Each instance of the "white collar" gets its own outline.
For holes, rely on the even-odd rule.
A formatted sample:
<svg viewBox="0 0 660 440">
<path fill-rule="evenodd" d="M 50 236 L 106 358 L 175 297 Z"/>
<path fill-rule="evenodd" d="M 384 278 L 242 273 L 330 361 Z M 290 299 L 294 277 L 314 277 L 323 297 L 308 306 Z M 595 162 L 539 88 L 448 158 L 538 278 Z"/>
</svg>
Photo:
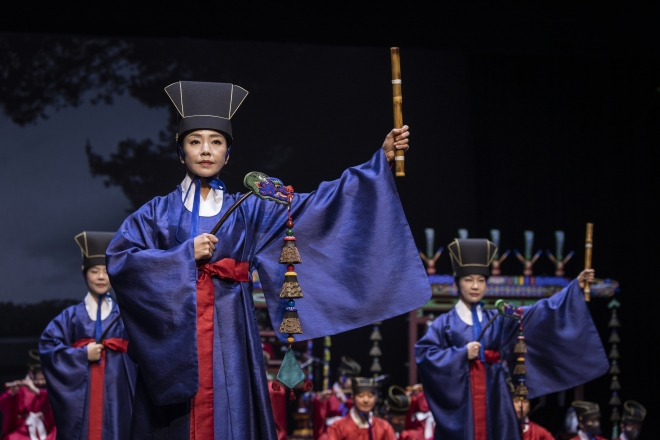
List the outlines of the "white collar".
<svg viewBox="0 0 660 440">
<path fill-rule="evenodd" d="M 367 429 L 369 425 L 360 416 L 356 407 L 355 406 L 351 408 L 350 413 L 349 413 L 353 421 L 359 429 Z M 372 425 L 373 423 L 373 414 L 371 411 L 369 414 L 369 421 Z"/>
<path fill-rule="evenodd" d="M 455 309 L 459 317 L 465 324 L 469 325 L 473 325 L 472 312 L 470 308 L 460 299 L 459 299 L 455 307 Z M 477 313 L 479 322 L 483 322 L 483 317 L 482 308 L 480 305 L 477 305 Z"/>
<path fill-rule="evenodd" d="M 89 316 L 92 321 L 96 321 L 97 317 L 98 303 L 93 299 L 92 294 L 88 292 L 84 299 L 85 307 L 87 312 Z M 104 320 L 109 316 L 112 308 L 112 298 L 107 294 L 102 302 L 101 309 L 101 319 Z"/>
<path fill-rule="evenodd" d="M 224 193 L 222 190 L 211 189 L 205 200 L 200 196 L 200 210 L 199 215 L 203 217 L 212 217 L 218 215 L 222 208 Z M 192 212 L 194 201 L 194 197 L 196 184 L 192 180 L 187 173 L 181 184 L 182 193 L 181 198 L 184 203 L 187 210 Z M 188 193 L 188 191 L 188 190 L 192 183 L 192 187 Z M 186 193 L 189 194 L 186 200 Z"/>
</svg>

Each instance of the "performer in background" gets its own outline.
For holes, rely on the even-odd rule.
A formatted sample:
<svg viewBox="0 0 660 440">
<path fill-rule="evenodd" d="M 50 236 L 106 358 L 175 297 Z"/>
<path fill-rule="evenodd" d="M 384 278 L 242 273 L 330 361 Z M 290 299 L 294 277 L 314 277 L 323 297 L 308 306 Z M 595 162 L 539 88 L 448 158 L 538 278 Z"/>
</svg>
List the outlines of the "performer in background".
<svg viewBox="0 0 660 440">
<path fill-rule="evenodd" d="M 132 434 L 132 439 L 272 439 L 276 437 L 252 296 L 249 274 L 257 267 L 273 325 L 277 327 L 282 320 L 287 302 L 278 297 L 285 275 L 285 267 L 279 263 L 282 239 L 287 229 L 287 206 L 249 196 L 227 219 L 215 236 L 208 233 L 241 195 L 228 193 L 217 176 L 228 161 L 233 139 L 231 120 L 248 92 L 232 84 L 188 82 L 179 82 L 165 88 L 181 117 L 177 128 L 178 152 L 187 171 L 181 184 L 170 194 L 152 200 L 126 219 L 108 249 L 108 269 L 139 366 Z M 431 296 L 430 287 L 398 198 L 390 166 L 396 149 L 408 149 L 408 127 L 390 131 L 383 144 L 367 163 L 347 170 L 338 181 L 324 182 L 312 194 L 294 194 L 290 213 L 295 222 L 297 245 L 304 259 L 297 276 L 305 298 L 297 303 L 305 340 L 337 333 L 392 317 L 423 305 Z"/>
<path fill-rule="evenodd" d="M 500 362 L 500 352 L 512 365 L 518 326 L 518 321 L 499 317 L 480 340 L 476 341 L 484 324 L 499 311 L 483 310 L 480 302 L 486 291 L 489 266 L 498 248 L 486 239 L 457 239 L 448 246 L 450 252 L 459 298 L 455 308 L 435 319 L 424 337 L 419 340 L 415 348 L 416 359 L 427 399 L 436 423 L 435 438 L 445 440 L 498 440 L 512 440 L 520 437 L 520 429 L 510 398 L 505 372 Z M 527 343 L 526 363 L 529 398 L 571 388 L 605 374 L 608 370 L 608 362 L 599 337 L 584 300 L 582 289 L 585 283 L 593 280 L 594 270 L 585 270 L 563 290 L 530 306 L 523 307 L 523 321 Z"/>
<path fill-rule="evenodd" d="M 313 400 L 313 439 L 322 439 L 326 438 L 323 434 L 327 433 L 328 427 L 347 415 L 353 404 L 351 396 L 352 378 L 359 376 L 362 367 L 355 361 L 347 356 L 341 356 L 339 367 L 337 368 L 338 377 L 337 381 L 333 384 L 332 389 L 322 391 L 316 394 Z"/>
<path fill-rule="evenodd" d="M 408 387 L 411 398 L 411 405 L 407 415 L 405 428 L 406 430 L 422 432 L 425 440 L 431 440 L 434 438 L 435 426 L 435 420 L 427 402 L 423 388 L 421 384 L 417 384 Z"/>
<path fill-rule="evenodd" d="M 275 379 L 275 375 L 268 371 L 269 362 L 271 358 L 273 350 L 271 344 L 262 344 L 264 347 L 263 353 L 264 361 L 267 373 L 268 386 L 270 398 L 270 401 L 273 413 L 277 436 L 277 440 L 286 440 L 288 435 L 287 434 L 287 394 L 283 388 L 281 388 L 274 390 L 271 385 Z M 269 350 L 266 349 L 268 346 Z"/>
<path fill-rule="evenodd" d="M 108 293 L 111 288 L 105 265 L 105 253 L 107 246 L 114 234 L 107 232 L 84 232 L 74 237 L 83 255 L 82 271 L 89 290 L 82 303 L 67 308 L 51 321 L 41 336 L 39 348 L 50 399 L 58 432 L 58 440 L 126 440 L 129 436 L 130 422 L 135 384 L 136 366 L 127 355 L 128 337 L 121 320 L 118 307 Z"/>
<path fill-rule="evenodd" d="M 632 400 L 629 400 L 623 403 L 622 419 L 620 427 L 621 433 L 617 440 L 637 440 L 640 436 L 642 425 L 646 415 L 646 410 L 644 406 L 637 402 Z"/>
<path fill-rule="evenodd" d="M 376 403 L 377 386 L 373 378 L 369 378 L 357 377 L 352 380 L 352 385 L 354 404 L 348 415 L 338 421 L 328 428 L 327 436 L 329 440 L 395 440 L 396 436 L 392 426 L 386 421 L 373 415 L 372 411 Z"/>
<path fill-rule="evenodd" d="M 7 390 L 0 395 L 0 440 L 55 440 L 57 432 L 51 408 L 48 399 L 48 393 L 45 387 L 46 382 L 38 360 L 38 349 L 28 351 L 32 360 L 28 365 L 28 373 L 24 379 L 4 384 Z"/>
<path fill-rule="evenodd" d="M 406 390 L 396 385 L 392 385 L 388 390 L 385 400 L 385 405 L 387 413 L 386 418 L 394 430 L 396 438 L 400 440 L 425 440 L 423 427 L 422 429 L 406 430 L 406 421 L 411 405 L 411 397 L 407 394 Z"/>
<path fill-rule="evenodd" d="M 523 423 L 523 440 L 554 440 L 554 437 L 551 433 L 541 426 L 534 422 L 529 420 L 530 402 L 528 399 L 522 399 L 517 396 L 513 396 L 513 403 L 515 411 L 519 421 Z"/>
<path fill-rule="evenodd" d="M 601 416 L 598 404 L 592 402 L 582 401 L 574 401 L 571 405 L 575 410 L 576 415 L 578 422 L 578 431 L 576 436 L 571 440 L 607 440 L 599 435 L 601 431 L 600 426 L 600 420 Z"/>
</svg>

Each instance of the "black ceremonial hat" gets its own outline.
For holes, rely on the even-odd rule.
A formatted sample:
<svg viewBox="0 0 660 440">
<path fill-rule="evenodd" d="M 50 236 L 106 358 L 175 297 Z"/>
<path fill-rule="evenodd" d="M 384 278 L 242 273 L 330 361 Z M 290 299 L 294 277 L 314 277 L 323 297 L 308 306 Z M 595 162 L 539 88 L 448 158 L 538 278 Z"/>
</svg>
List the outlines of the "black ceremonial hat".
<svg viewBox="0 0 660 440">
<path fill-rule="evenodd" d="M 388 390 L 388 394 L 385 403 L 387 408 L 390 413 L 399 415 L 403 415 L 407 414 L 409 409 L 411 405 L 411 398 L 407 394 L 405 390 L 401 387 L 396 385 L 392 385 Z"/>
<path fill-rule="evenodd" d="M 497 253 L 497 245 L 486 239 L 456 239 L 448 245 L 452 262 L 454 277 L 458 278 L 469 275 L 481 275 L 488 277 L 490 274 L 489 266 Z"/>
<path fill-rule="evenodd" d="M 645 407 L 636 401 L 629 400 L 623 403 L 623 409 L 622 422 L 642 423 L 646 415 L 646 411 Z"/>
<path fill-rule="evenodd" d="M 340 362 L 339 366 L 337 370 L 340 375 L 352 376 L 356 376 L 360 374 L 361 368 L 360 364 L 355 361 L 347 356 L 342 356 Z"/>
<path fill-rule="evenodd" d="M 37 349 L 29 349 L 28 354 L 30 359 L 27 365 L 28 365 L 29 370 L 33 372 L 40 371 L 41 371 L 40 359 L 39 350 Z"/>
<path fill-rule="evenodd" d="M 575 410 L 576 415 L 579 420 L 588 419 L 601 416 L 598 403 L 596 403 L 585 401 L 574 401 L 570 404 Z"/>
<path fill-rule="evenodd" d="M 246 90 L 233 84 L 223 83 L 180 81 L 166 87 L 165 90 L 175 106 L 181 118 L 178 124 L 177 139 L 187 132 L 193 130 L 208 129 L 222 132 L 227 138 L 228 144 L 231 145 L 233 136 L 232 135 L 231 119 L 240 105 L 248 94 Z"/>
<path fill-rule="evenodd" d="M 351 383 L 352 381 L 352 386 L 353 396 L 355 396 L 361 392 L 370 392 L 375 394 L 377 390 L 378 386 L 373 378 L 357 377 L 353 377 Z"/>
<path fill-rule="evenodd" d="M 98 265 L 106 265 L 106 250 L 115 233 L 111 232 L 91 232 L 85 231 L 75 236 L 74 238 L 81 250 L 83 261 L 82 270 L 84 271 L 93 266 Z"/>
</svg>

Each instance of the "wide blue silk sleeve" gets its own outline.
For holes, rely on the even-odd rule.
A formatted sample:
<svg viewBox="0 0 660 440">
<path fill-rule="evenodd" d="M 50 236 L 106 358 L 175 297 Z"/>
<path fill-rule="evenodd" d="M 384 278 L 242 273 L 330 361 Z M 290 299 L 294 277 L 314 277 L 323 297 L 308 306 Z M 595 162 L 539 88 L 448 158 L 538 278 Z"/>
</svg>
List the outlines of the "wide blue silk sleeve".
<svg viewBox="0 0 660 440">
<path fill-rule="evenodd" d="M 174 247 L 167 249 L 159 249 L 159 242 L 167 242 L 172 231 L 167 223 L 177 216 L 168 215 L 167 197 L 160 197 L 152 200 L 126 219 L 108 247 L 107 253 L 108 271 L 121 309 L 122 319 L 132 341 L 128 351 L 138 365 L 155 404 L 164 405 L 188 400 L 196 394 L 198 385 L 197 353 L 195 336 L 196 314 L 196 269 L 193 239 L 189 239 Z M 177 357 L 175 362 L 168 362 L 173 356 Z"/>
<path fill-rule="evenodd" d="M 304 297 L 296 302 L 304 334 L 295 336 L 298 341 L 342 332 L 399 315 L 424 305 L 431 298 L 431 289 L 398 196 L 391 170 L 383 152 L 380 148 L 366 164 L 347 169 L 338 180 L 321 183 L 315 192 L 294 195 L 291 214 L 295 223 L 294 230 L 302 260 L 296 269 Z M 286 267 L 278 262 L 285 232 L 286 207 L 253 198 L 247 214 L 255 235 L 255 259 L 274 327 L 278 328 L 283 316 L 285 304 L 279 297 Z"/>
<path fill-rule="evenodd" d="M 465 425 L 468 421 L 470 392 L 470 369 L 466 345 L 454 346 L 449 339 L 451 321 L 453 310 L 436 318 L 426 333 L 415 345 L 415 357 L 419 373 L 423 382 L 426 397 L 436 418 L 442 419 L 443 432 L 452 434 L 459 439 L 465 429 Z"/>
<path fill-rule="evenodd" d="M 549 298 L 541 300 L 529 307 L 524 307 L 523 328 L 528 352 L 525 357 L 527 371 L 526 380 L 530 399 L 577 386 L 586 383 L 607 373 L 609 365 L 602 343 L 592 319 L 577 280 L 573 280 L 567 287 Z"/>
<path fill-rule="evenodd" d="M 72 346 L 76 341 L 72 340 L 72 316 L 75 306 L 66 309 L 49 323 L 41 336 L 39 344 L 40 359 L 47 382 L 49 400 L 55 417 L 55 422 L 58 429 L 58 438 L 69 439 L 77 439 L 82 428 L 89 373 L 87 353 L 87 347 L 73 348 Z"/>
</svg>

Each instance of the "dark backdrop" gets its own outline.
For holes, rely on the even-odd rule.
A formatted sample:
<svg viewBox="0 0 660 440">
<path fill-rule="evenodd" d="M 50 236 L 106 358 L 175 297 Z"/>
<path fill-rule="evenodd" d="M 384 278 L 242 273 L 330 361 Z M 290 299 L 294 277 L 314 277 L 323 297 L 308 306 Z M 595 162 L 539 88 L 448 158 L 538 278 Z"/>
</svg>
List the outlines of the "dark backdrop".
<svg viewBox="0 0 660 440">
<path fill-rule="evenodd" d="M 265 9 L 237 10 L 224 5 L 217 8 L 156 8 L 69 10 L 60 15 L 33 14 L 28 26 L 24 20 L 7 21 L 11 14 L 3 14 L 2 30 L 16 32 L 50 32 L 107 35 L 289 42 L 295 46 L 272 46 L 270 58 L 262 57 L 247 74 L 255 83 L 226 78 L 253 91 L 234 122 L 241 144 L 255 148 L 259 139 L 266 155 L 273 144 L 288 159 L 270 172 L 303 191 L 312 189 L 319 181 L 336 177 L 345 167 L 366 160 L 390 126 L 387 46 L 402 46 L 404 120 L 411 125 L 414 136 L 407 163 L 409 176 L 399 182 L 400 195 L 419 246 L 423 246 L 423 228 L 435 227 L 438 245 L 449 243 L 458 227 L 468 228 L 471 237 L 485 236 L 490 228 L 501 228 L 503 249 L 521 249 L 523 229 L 536 231 L 536 249 L 553 249 L 553 230 L 566 230 L 567 248 L 578 251 L 567 273 L 574 277 L 581 266 L 584 223 L 595 222 L 594 264 L 599 275 L 620 280 L 622 397 L 646 404 L 651 421 L 660 409 L 653 378 L 656 331 L 653 321 L 658 307 L 654 275 L 659 265 L 656 203 L 657 161 L 652 159 L 658 144 L 660 62 L 656 53 L 658 6 L 559 5 L 541 2 L 504 8 L 476 4 L 422 9 L 407 5 L 369 9 L 353 4 L 336 4 L 329 8 L 276 4 Z M 384 351 L 383 363 L 401 381 L 405 380 L 405 331 L 403 318 L 384 324 L 385 339 L 392 342 Z M 336 339 L 332 353 L 347 352 L 368 367 L 368 328 Z M 607 426 L 608 378 L 589 384 L 585 396 L 601 403 Z M 305 84 L 277 90 L 267 81 L 289 73 L 309 79 Z M 303 58 L 286 55 L 295 50 L 328 54 L 322 64 L 307 65 Z M 604 301 L 594 300 L 589 307 L 602 330 L 609 315 Z M 512 257 L 504 264 L 504 273 L 519 273 L 518 263 Z M 652 423 L 646 423 L 644 438 L 655 438 L 660 432 Z M 230 173 L 240 176 L 245 172 L 238 158 Z M 536 273 L 551 273 L 550 264 L 540 261 Z M 440 261 L 440 273 L 449 271 L 447 258 Z M 174 50 L 181 41 L 162 40 Z M 371 46 L 374 51 L 361 52 L 357 46 Z"/>
</svg>

